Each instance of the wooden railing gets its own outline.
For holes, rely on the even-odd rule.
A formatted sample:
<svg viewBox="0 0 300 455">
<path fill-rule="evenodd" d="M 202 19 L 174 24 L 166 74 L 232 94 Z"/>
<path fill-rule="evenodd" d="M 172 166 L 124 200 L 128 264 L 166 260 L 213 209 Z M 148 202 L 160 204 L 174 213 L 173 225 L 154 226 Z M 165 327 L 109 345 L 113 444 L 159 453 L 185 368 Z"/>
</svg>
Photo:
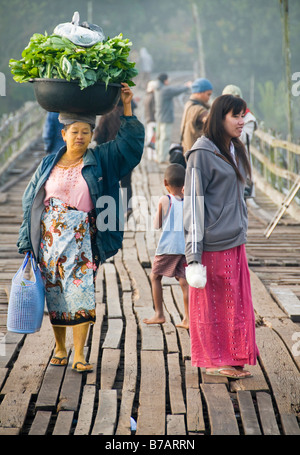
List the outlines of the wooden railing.
<svg viewBox="0 0 300 455">
<path fill-rule="evenodd" d="M 42 130 L 46 115 L 46 112 L 35 102 L 26 102 L 19 110 L 12 114 L 2 116 L 0 120 L 0 179 L 17 157 L 21 155 L 33 146 L 38 139 L 42 136 Z"/>
<path fill-rule="evenodd" d="M 270 195 L 274 202 L 280 204 L 288 193 L 299 176 L 300 172 L 300 145 L 279 139 L 259 129 L 254 133 L 251 145 L 252 160 L 254 179 L 259 187 L 265 192 Z M 299 208 L 300 213 L 300 196 L 299 192 L 294 199 L 294 205 L 295 209 Z"/>
</svg>

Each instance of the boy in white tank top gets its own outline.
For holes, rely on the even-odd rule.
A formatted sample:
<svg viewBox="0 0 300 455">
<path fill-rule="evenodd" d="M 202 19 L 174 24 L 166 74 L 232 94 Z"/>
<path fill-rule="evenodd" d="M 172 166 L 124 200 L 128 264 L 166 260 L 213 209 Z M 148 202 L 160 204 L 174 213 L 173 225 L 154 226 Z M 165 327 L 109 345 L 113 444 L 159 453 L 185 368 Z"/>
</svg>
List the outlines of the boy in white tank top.
<svg viewBox="0 0 300 455">
<path fill-rule="evenodd" d="M 154 220 L 154 228 L 158 229 L 162 228 L 162 233 L 157 247 L 150 277 L 151 281 L 155 313 L 153 317 L 149 319 L 144 319 L 143 323 L 150 324 L 161 324 L 165 322 L 165 318 L 163 308 L 163 296 L 161 280 L 163 276 L 174 277 L 178 280 L 183 293 L 184 307 L 185 314 L 181 322 L 177 327 L 189 328 L 188 300 L 189 290 L 185 275 L 186 260 L 185 259 L 185 244 L 183 226 L 183 197 L 185 174 L 185 170 L 182 165 L 174 163 L 168 166 L 165 172 L 164 179 L 164 184 L 169 194 L 161 197 L 158 204 L 158 208 Z"/>
</svg>

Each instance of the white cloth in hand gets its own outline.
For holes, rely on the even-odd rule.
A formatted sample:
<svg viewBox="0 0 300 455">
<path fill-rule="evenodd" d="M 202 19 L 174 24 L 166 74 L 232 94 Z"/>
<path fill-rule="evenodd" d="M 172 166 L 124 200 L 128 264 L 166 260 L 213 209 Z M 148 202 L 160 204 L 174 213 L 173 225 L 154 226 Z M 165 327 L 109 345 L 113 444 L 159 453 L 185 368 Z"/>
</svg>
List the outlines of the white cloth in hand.
<svg viewBox="0 0 300 455">
<path fill-rule="evenodd" d="M 186 278 L 188 283 L 191 287 L 198 288 L 204 288 L 206 284 L 207 278 L 206 271 L 206 267 L 199 263 L 190 263 L 186 268 Z"/>
</svg>

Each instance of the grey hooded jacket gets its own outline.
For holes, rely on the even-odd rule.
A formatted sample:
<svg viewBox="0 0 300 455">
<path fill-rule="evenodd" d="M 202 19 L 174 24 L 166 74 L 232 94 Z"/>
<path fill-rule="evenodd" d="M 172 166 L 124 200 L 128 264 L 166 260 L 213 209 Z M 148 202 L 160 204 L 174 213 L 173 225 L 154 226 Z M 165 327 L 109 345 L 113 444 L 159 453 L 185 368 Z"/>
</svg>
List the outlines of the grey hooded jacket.
<svg viewBox="0 0 300 455">
<path fill-rule="evenodd" d="M 248 222 L 246 205 L 243 197 L 244 191 L 244 183 L 239 180 L 232 165 L 220 152 L 218 148 L 206 137 L 202 136 L 196 142 L 191 150 L 186 154 L 187 164 L 184 192 L 184 226 L 186 246 L 186 258 L 188 264 L 194 261 L 201 263 L 202 251 L 220 251 L 235 247 L 246 243 Z M 246 178 L 246 171 L 239 162 L 238 167 L 243 177 Z"/>
</svg>

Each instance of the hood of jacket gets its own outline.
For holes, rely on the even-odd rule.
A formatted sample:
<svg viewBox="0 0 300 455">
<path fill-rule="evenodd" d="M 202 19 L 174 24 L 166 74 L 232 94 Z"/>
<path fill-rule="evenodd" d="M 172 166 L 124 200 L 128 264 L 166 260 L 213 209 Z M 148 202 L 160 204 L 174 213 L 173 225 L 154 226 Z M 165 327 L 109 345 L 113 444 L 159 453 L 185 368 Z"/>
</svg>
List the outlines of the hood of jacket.
<svg viewBox="0 0 300 455">
<path fill-rule="evenodd" d="M 211 140 L 206 137 L 207 136 L 202 135 L 201 137 L 197 139 L 197 140 L 194 144 L 191 150 L 188 151 L 185 156 L 187 161 L 189 157 L 195 150 L 199 149 L 202 149 L 215 153 L 221 154 L 220 150 L 217 147 Z"/>
</svg>

